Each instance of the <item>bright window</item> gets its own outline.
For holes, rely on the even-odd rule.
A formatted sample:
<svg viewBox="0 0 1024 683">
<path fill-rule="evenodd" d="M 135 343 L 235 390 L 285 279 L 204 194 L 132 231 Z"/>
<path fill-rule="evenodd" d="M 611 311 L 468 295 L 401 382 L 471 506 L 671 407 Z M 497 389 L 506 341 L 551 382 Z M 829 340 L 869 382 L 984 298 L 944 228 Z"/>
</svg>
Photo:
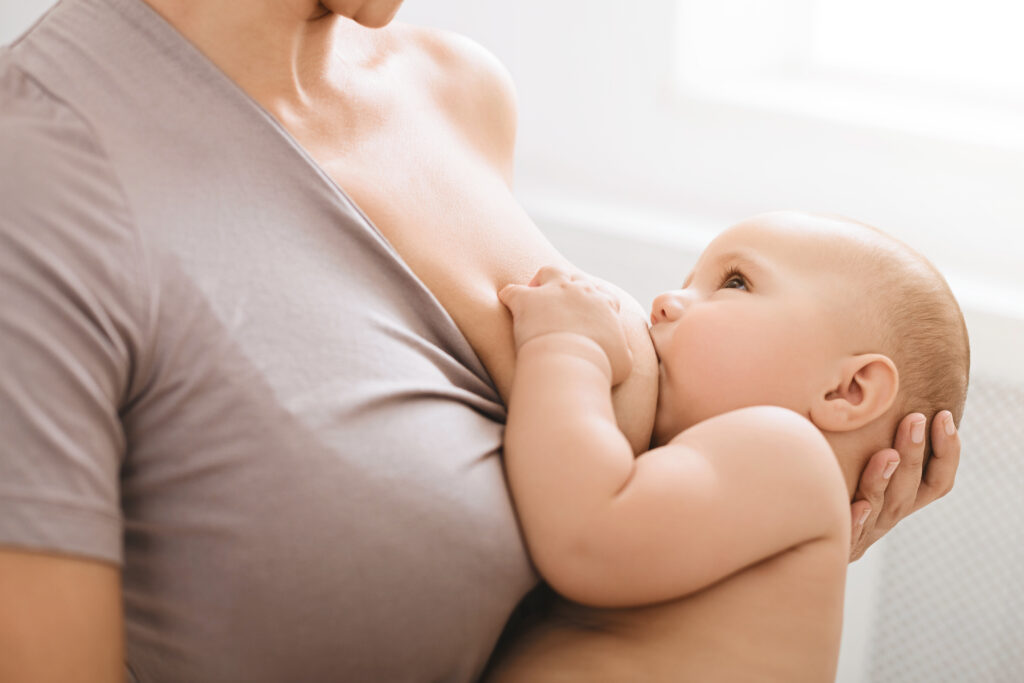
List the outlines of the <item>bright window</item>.
<svg viewBox="0 0 1024 683">
<path fill-rule="evenodd" d="M 816 0 L 813 15 L 811 53 L 814 64 L 829 70 L 885 77 L 895 77 L 918 83 L 958 89 L 977 97 L 990 95 L 994 99 L 1020 101 L 1024 92 L 1024 42 L 1019 37 L 1024 18 L 1024 5 L 1006 0 L 835 0 Z"/>
<path fill-rule="evenodd" d="M 1024 23 L 1024 5 L 1004 0 L 818 0 L 679 0 L 676 80 L 683 95 L 762 106 L 855 123 L 1002 147 L 1024 148 L 1024 45 L 1017 34 Z"/>
</svg>

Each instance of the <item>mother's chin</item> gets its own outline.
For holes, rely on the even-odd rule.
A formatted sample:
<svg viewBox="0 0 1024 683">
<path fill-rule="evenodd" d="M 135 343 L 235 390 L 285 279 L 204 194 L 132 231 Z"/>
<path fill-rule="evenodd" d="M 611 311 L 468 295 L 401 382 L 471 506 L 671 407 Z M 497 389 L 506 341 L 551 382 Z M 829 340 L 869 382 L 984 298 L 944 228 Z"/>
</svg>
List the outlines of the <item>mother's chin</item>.
<svg viewBox="0 0 1024 683">
<path fill-rule="evenodd" d="M 397 13 L 403 0 L 321 0 L 319 6 L 331 12 L 347 17 L 368 28 L 381 28 L 389 24 Z"/>
</svg>

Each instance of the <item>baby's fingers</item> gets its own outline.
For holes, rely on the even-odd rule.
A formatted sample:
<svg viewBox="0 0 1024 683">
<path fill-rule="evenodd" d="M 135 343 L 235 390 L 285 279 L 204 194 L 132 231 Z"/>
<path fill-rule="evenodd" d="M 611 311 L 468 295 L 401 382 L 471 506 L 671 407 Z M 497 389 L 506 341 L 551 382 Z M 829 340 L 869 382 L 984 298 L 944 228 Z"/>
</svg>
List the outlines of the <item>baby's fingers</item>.
<svg viewBox="0 0 1024 683">
<path fill-rule="evenodd" d="M 530 288 L 542 285 L 552 281 L 559 280 L 570 281 L 570 274 L 566 271 L 556 266 L 548 265 L 540 268 L 529 283 Z"/>
<path fill-rule="evenodd" d="M 621 313 L 621 300 L 619 295 L 612 287 L 600 280 L 595 278 L 592 281 L 597 288 L 608 300 L 613 310 L 617 313 Z"/>
<path fill-rule="evenodd" d="M 526 286 L 510 283 L 498 291 L 497 295 L 502 304 L 506 306 L 514 316 L 517 311 L 520 298 L 524 290 L 528 289 Z"/>
</svg>

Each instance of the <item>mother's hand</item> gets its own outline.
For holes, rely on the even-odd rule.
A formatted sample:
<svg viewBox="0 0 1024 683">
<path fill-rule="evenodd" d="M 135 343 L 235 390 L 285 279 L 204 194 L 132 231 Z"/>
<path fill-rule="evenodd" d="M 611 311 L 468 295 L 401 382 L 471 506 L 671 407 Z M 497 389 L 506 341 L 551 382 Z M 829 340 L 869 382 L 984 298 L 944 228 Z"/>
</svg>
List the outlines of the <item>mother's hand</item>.
<svg viewBox="0 0 1024 683">
<path fill-rule="evenodd" d="M 919 413 L 911 413 L 904 418 L 897 429 L 893 448 L 880 450 L 869 459 L 863 471 L 851 506 L 852 526 L 850 561 L 859 559 L 867 548 L 891 529 L 901 519 L 943 496 L 952 489 L 959 461 L 961 445 L 951 414 L 943 410 L 932 419 L 931 432 L 932 455 L 924 468 L 926 417 Z"/>
</svg>

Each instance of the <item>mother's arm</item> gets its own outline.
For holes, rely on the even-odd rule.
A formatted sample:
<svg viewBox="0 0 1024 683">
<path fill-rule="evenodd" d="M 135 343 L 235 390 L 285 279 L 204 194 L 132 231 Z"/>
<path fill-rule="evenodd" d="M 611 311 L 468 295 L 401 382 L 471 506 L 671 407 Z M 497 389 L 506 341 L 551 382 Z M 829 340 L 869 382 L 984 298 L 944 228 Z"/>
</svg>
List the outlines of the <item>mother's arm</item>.
<svg viewBox="0 0 1024 683">
<path fill-rule="evenodd" d="M 874 454 L 865 467 L 852 503 L 851 561 L 859 559 L 868 547 L 885 534 L 903 518 L 943 496 L 952 489 L 960 457 L 961 445 L 958 432 L 949 411 L 940 411 L 933 419 L 931 425 L 931 444 L 932 454 L 925 463 L 926 439 L 914 442 L 912 426 L 926 420 L 923 414 L 913 412 L 905 417 L 897 430 L 892 449 L 885 449 Z M 886 469 L 894 462 L 899 463 L 889 478 L 885 477 Z"/>
<path fill-rule="evenodd" d="M 111 564 L 68 556 L 30 552 L 0 547 L 0 681 L 108 683 L 124 680 L 124 642 L 120 570 Z"/>
<path fill-rule="evenodd" d="M 0 106 L 0 323 L 0 507 L 0 683 L 70 681 L 105 683 L 124 679 L 124 644 L 120 560 L 123 538 L 118 477 L 127 447 L 120 407 L 128 400 L 132 369 L 143 362 L 138 350 L 149 348 L 141 331 L 147 329 L 149 293 L 138 282 L 139 241 L 115 173 L 86 123 L 33 85 L 19 85 L 27 94 Z"/>
</svg>

